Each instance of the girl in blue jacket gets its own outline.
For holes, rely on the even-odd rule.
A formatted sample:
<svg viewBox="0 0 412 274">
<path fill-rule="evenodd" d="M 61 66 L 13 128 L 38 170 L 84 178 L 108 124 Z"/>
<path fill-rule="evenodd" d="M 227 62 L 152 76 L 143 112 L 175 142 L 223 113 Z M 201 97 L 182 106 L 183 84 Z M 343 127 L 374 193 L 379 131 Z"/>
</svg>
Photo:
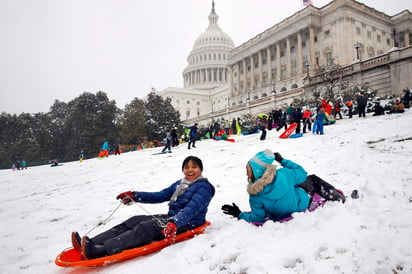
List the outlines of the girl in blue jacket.
<svg viewBox="0 0 412 274">
<path fill-rule="evenodd" d="M 167 214 L 149 215 L 134 216 L 122 223 L 92 238 L 85 236 L 82 239 L 77 232 L 72 232 L 72 243 L 74 248 L 81 253 L 85 259 L 91 259 L 114 254 L 119 253 L 125 249 L 129 249 L 148 244 L 152 242 L 166 238 L 172 238 L 177 234 L 187 231 L 202 225 L 205 223 L 208 206 L 215 192 L 213 185 L 207 179 L 202 176 L 203 168 L 202 160 L 194 156 L 189 156 L 183 161 L 182 170 L 184 177 L 166 188 L 158 192 L 146 192 L 128 191 L 120 194 L 116 197 L 127 205 L 133 202 L 148 203 L 159 203 L 168 201 L 169 209 Z"/>
<path fill-rule="evenodd" d="M 251 212 L 241 212 L 235 203 L 231 205 L 226 204 L 222 206 L 223 212 L 246 221 L 256 223 L 262 223 L 268 219 L 277 221 L 291 216 L 292 213 L 302 211 L 309 208 L 312 197 L 316 192 L 327 200 L 339 200 L 344 201 L 344 196 L 331 185 L 315 175 L 307 176 L 307 172 L 299 165 L 289 160 L 283 159 L 279 153 L 273 153 L 271 150 L 267 149 L 256 154 L 253 158 L 249 160 L 246 166 L 247 175 L 249 183 L 247 187 Z M 278 161 L 284 168 L 278 169 L 272 164 L 274 160 Z"/>
<path fill-rule="evenodd" d="M 320 109 L 316 116 L 312 131 L 314 133 L 323 135 L 324 134 L 323 123 L 324 121 L 328 121 L 324 108 L 320 108 Z"/>
</svg>

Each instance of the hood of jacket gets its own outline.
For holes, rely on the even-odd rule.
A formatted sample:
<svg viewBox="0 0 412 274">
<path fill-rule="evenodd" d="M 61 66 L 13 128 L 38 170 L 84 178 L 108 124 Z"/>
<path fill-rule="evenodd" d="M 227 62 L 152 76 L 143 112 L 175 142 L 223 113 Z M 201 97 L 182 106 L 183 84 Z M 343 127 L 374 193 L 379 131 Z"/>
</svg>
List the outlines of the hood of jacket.
<svg viewBox="0 0 412 274">
<path fill-rule="evenodd" d="M 266 168 L 266 169 L 264 173 L 261 178 L 260 178 L 253 183 L 249 183 L 247 187 L 247 192 L 251 195 L 257 195 L 258 193 L 263 191 L 264 187 L 268 185 L 274 181 L 276 174 L 276 170 L 277 166 L 275 165 L 271 165 Z"/>
</svg>

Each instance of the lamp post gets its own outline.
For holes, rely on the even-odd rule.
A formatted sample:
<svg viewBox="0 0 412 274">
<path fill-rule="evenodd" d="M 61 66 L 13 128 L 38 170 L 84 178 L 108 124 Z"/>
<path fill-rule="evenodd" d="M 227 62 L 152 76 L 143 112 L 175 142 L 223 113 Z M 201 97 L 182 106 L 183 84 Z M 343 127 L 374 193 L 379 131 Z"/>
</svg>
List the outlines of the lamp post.
<svg viewBox="0 0 412 274">
<path fill-rule="evenodd" d="M 304 64 L 306 68 L 307 76 L 308 78 L 309 76 L 309 62 L 307 61 L 305 61 L 305 64 Z"/>
<path fill-rule="evenodd" d="M 212 118 L 211 116 L 212 124 L 214 120 L 213 117 L 214 119 L 213 114 L 214 116 L 213 111 L 213 106 L 214 102 L 212 97 L 211 111 L 212 116 L 211 114 Z"/>
<path fill-rule="evenodd" d="M 250 91 L 247 92 L 248 95 L 247 100 L 248 112 L 250 115 Z"/>
<path fill-rule="evenodd" d="M 273 96 L 274 106 L 275 111 L 276 109 L 276 91 L 273 86 L 272 84 L 272 89 L 271 93 Z"/>
<path fill-rule="evenodd" d="M 360 55 L 359 50 L 361 46 L 360 43 L 356 42 L 358 43 L 355 43 L 354 48 L 355 46 L 357 56 L 357 60 L 360 60 Z"/>
</svg>

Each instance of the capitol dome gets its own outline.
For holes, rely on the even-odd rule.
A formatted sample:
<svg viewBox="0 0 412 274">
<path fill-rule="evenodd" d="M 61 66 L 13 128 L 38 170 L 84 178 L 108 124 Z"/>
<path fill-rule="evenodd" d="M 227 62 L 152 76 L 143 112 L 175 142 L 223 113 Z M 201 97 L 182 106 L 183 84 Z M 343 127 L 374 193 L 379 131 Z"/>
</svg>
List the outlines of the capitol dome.
<svg viewBox="0 0 412 274">
<path fill-rule="evenodd" d="M 227 66 L 229 53 L 234 48 L 234 44 L 230 36 L 221 30 L 221 29 L 218 25 L 218 16 L 215 11 L 214 5 L 214 1 L 212 1 L 212 9 L 209 17 L 209 25 L 205 32 L 198 37 L 195 42 L 192 50 L 187 58 L 188 66 L 183 70 L 184 86 L 186 88 L 194 88 L 207 89 L 219 86 L 228 82 L 228 68 Z"/>
</svg>

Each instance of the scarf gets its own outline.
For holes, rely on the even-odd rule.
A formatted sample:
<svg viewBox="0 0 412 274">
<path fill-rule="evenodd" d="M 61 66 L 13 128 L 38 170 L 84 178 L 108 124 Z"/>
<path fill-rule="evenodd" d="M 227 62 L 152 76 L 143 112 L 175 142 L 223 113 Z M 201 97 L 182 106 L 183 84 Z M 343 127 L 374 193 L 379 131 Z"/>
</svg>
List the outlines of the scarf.
<svg viewBox="0 0 412 274">
<path fill-rule="evenodd" d="M 188 189 L 188 187 L 197 181 L 204 178 L 201 174 L 196 180 L 192 181 L 187 180 L 186 178 L 182 178 L 179 185 L 177 187 L 169 202 L 169 206 L 172 202 L 173 204 L 178 198 L 180 196 Z"/>
</svg>

